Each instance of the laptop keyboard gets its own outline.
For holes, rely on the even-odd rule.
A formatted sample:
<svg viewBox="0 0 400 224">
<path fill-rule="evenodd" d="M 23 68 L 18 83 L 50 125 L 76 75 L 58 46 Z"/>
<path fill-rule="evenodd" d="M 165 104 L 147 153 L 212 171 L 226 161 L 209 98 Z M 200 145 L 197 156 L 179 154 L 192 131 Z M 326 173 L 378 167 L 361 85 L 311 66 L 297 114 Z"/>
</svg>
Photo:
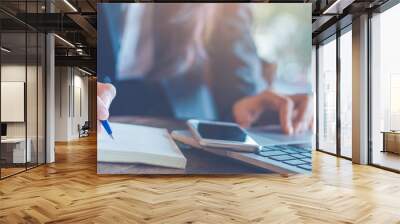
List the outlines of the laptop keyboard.
<svg viewBox="0 0 400 224">
<path fill-rule="evenodd" d="M 284 163 L 288 165 L 297 167 L 306 171 L 312 171 L 311 151 L 310 147 L 299 145 L 278 145 L 276 146 L 263 146 L 258 152 L 259 155 L 280 162 Z"/>
</svg>

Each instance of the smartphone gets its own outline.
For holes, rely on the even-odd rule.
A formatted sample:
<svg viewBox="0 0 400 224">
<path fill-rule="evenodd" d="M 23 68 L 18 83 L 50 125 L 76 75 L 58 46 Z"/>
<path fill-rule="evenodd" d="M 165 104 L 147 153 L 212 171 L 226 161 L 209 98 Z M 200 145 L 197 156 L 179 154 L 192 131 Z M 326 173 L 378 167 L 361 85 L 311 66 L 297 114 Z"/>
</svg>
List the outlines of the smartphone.
<svg viewBox="0 0 400 224">
<path fill-rule="evenodd" d="M 254 139 L 243 129 L 238 125 L 234 123 L 223 122 L 207 121 L 191 119 L 186 122 L 190 130 L 195 138 L 201 146 L 206 147 L 220 148 L 232 150 L 236 151 L 251 152 L 256 152 L 260 147 Z"/>
</svg>

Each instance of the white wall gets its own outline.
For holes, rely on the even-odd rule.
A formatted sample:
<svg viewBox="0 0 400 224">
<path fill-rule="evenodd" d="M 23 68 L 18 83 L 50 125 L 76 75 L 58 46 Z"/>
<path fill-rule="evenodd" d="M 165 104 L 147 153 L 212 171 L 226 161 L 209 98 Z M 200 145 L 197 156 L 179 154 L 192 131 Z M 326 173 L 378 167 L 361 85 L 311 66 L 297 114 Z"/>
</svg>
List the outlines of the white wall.
<svg viewBox="0 0 400 224">
<path fill-rule="evenodd" d="M 84 74 L 75 68 L 69 67 L 56 67 L 56 78 L 55 109 L 55 123 L 56 127 L 55 138 L 56 141 L 70 141 L 79 138 L 78 125 L 83 125 L 85 121 L 88 121 L 88 77 L 84 76 Z"/>
<path fill-rule="evenodd" d="M 67 75 L 69 71 L 67 67 L 56 67 L 55 70 L 55 141 L 68 141 L 69 137 L 68 136 L 69 128 L 68 119 L 69 113 L 68 109 L 69 105 L 68 102 L 69 100 L 68 91 L 70 80 L 69 82 L 70 77 Z"/>
<path fill-rule="evenodd" d="M 75 72 L 74 79 L 74 93 L 75 95 L 73 96 L 74 100 L 74 106 L 72 116 L 73 114 L 72 125 L 73 129 L 72 130 L 72 135 L 76 137 L 79 135 L 77 127 L 80 123 L 81 127 L 88 119 L 88 77 L 86 76 L 81 76 L 81 72 L 77 76 Z"/>
<path fill-rule="evenodd" d="M 1 81 L 5 82 L 10 81 L 26 82 L 25 78 L 26 74 L 26 69 L 25 65 L 12 64 L 8 65 L 1 65 Z M 7 137 L 25 137 L 25 122 L 7 122 Z M 28 106 L 36 108 L 36 89 L 28 88 L 27 91 L 27 103 L 35 102 L 33 104 Z M 37 117 L 36 113 L 28 113 L 28 122 L 36 121 Z M 28 66 L 27 69 L 28 74 L 36 73 L 36 67 Z M 33 85 L 36 86 L 36 80 L 31 80 L 29 75 L 29 86 Z M 28 124 L 28 128 L 34 126 Z M 7 110 L 7 108 L 0 108 L 3 110 Z"/>
</svg>

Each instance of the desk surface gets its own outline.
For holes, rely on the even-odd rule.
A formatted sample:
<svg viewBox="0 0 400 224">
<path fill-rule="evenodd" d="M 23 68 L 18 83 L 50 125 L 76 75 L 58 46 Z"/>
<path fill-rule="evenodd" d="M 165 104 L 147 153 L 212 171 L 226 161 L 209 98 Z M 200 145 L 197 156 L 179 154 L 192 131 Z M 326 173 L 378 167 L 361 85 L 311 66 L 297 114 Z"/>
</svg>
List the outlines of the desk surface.
<svg viewBox="0 0 400 224">
<path fill-rule="evenodd" d="M 258 173 L 267 173 L 267 171 L 223 157 L 218 156 L 201 150 L 193 148 L 177 143 L 187 160 L 187 165 L 184 170 L 137 164 L 129 164 L 111 163 L 97 162 L 97 172 L 100 174 L 215 174 Z M 169 131 L 181 129 L 186 129 L 185 122 L 176 120 L 156 118 L 140 117 L 113 117 L 109 120 L 115 122 L 144 125 L 163 128 L 167 128 Z"/>
</svg>

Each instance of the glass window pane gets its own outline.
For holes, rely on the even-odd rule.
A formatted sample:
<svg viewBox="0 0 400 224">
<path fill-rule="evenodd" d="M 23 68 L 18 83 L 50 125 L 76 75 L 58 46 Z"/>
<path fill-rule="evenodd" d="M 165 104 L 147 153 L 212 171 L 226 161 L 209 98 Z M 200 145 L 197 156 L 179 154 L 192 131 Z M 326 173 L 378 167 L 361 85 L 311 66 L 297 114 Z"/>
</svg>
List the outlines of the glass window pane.
<svg viewBox="0 0 400 224">
<path fill-rule="evenodd" d="M 2 138 L 0 146 L 0 168 L 1 178 L 23 171 L 38 164 L 45 162 L 45 79 L 44 71 L 45 59 L 45 35 L 29 28 L 22 23 L 16 22 L 11 25 L 3 26 L 5 23 L 0 24 L 0 43 L 2 48 L 0 64 L 1 68 L 1 87 L 2 101 L 0 109 L 2 115 L 1 120 L 2 127 L 1 131 Z M 36 1 L 0 1 L 0 7 L 4 7 L 14 14 L 24 15 L 22 13 L 43 13 L 45 9 L 45 0 Z M 5 14 L 0 11 L 0 17 L 13 21 L 14 19 Z M 8 99 L 7 103 L 3 98 Z"/>
<path fill-rule="evenodd" d="M 30 157 L 28 161 L 27 166 L 29 168 L 37 166 L 38 162 L 38 71 L 39 73 L 38 66 L 39 61 L 38 52 L 39 38 L 38 34 L 35 30 L 27 29 L 27 67 L 26 94 L 27 100 L 26 98 L 27 128 L 27 138 L 28 150 L 30 149 L 31 153 L 29 155 Z M 31 2 L 27 2 L 26 13 L 39 13 L 39 5 L 37 1 L 33 1 Z"/>
<path fill-rule="evenodd" d="M 341 71 L 340 86 L 340 108 L 341 130 L 341 145 L 340 149 L 343 156 L 351 158 L 352 156 L 352 32 L 350 31 L 340 36 L 340 67 Z"/>
<path fill-rule="evenodd" d="M 396 131 L 400 130 L 400 115 L 399 111 L 400 107 L 398 97 L 400 94 L 399 81 L 400 83 L 400 65 L 398 55 L 400 51 L 400 34 L 397 29 L 400 18 L 400 3 L 392 8 L 380 14 L 375 15 L 372 19 L 372 75 L 371 79 L 372 95 L 371 103 L 372 137 L 372 163 L 393 169 L 400 170 L 400 133 L 389 133 L 392 131 Z M 389 138 L 384 139 L 384 134 L 381 132 L 389 132 L 385 135 Z"/>
<path fill-rule="evenodd" d="M 319 76 L 318 95 L 318 109 L 319 115 L 318 130 L 318 139 L 319 149 L 325 151 L 332 153 L 336 153 L 336 40 L 333 40 L 321 46 L 318 49 L 318 63 L 319 67 L 318 72 Z"/>
<path fill-rule="evenodd" d="M 36 32 L 30 32 L 26 34 L 28 39 L 27 44 L 28 52 L 27 59 L 27 78 L 26 82 L 27 94 L 27 109 L 27 141 L 29 145 L 31 153 L 30 154 L 30 159 L 28 163 L 28 168 L 33 167 L 37 165 L 37 160 L 38 156 L 37 151 L 38 148 L 37 143 L 38 121 L 37 116 L 38 118 L 38 110 L 37 106 L 38 102 L 37 88 L 38 80 L 38 69 L 37 65 L 38 61 L 38 52 L 37 45 L 38 37 Z"/>
<path fill-rule="evenodd" d="M 1 34 L 1 43 L 2 47 L 8 49 L 7 51 L 1 50 L 1 65 L 1 121 L 3 128 L 1 144 L 2 178 L 25 170 L 26 161 L 30 159 L 29 153 L 30 153 L 29 143 L 27 148 L 26 140 L 25 100 L 26 82 L 26 32 L 4 33 Z"/>
</svg>

